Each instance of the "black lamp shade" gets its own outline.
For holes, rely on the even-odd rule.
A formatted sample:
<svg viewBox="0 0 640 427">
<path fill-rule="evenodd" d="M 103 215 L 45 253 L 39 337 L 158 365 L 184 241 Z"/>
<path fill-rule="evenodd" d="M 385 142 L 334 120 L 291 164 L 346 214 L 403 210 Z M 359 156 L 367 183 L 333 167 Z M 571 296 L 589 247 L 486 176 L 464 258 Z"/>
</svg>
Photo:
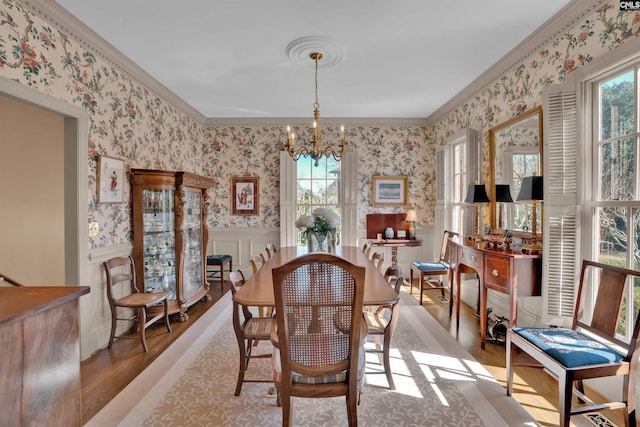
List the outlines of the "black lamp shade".
<svg viewBox="0 0 640 427">
<path fill-rule="evenodd" d="M 496 184 L 495 188 L 496 202 L 513 202 L 513 200 L 510 193 L 510 189 L 508 184 Z"/>
<path fill-rule="evenodd" d="M 467 195 L 465 199 L 465 203 L 486 203 L 491 202 L 487 195 L 485 185 L 483 184 L 479 184 L 477 185 L 471 185 L 469 186 Z"/>
<path fill-rule="evenodd" d="M 530 176 L 523 178 L 521 187 L 520 192 L 517 197 L 517 201 L 524 201 L 543 200 L 543 176 Z"/>
</svg>

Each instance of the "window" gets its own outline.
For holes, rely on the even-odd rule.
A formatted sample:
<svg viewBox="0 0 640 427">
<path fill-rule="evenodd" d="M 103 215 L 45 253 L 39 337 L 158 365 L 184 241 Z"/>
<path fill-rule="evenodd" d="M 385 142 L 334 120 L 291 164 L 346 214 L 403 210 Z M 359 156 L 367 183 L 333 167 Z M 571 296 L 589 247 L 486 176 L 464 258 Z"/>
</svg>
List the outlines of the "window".
<svg viewBox="0 0 640 427">
<path fill-rule="evenodd" d="M 540 162 L 539 149 L 536 147 L 521 147 L 505 153 L 505 170 L 511 170 L 512 174 L 509 178 L 510 191 L 513 199 L 515 200 L 520 192 L 523 178 L 529 176 L 536 175 L 540 175 Z M 512 229 L 530 231 L 526 228 L 532 223 L 532 211 L 533 205 L 530 203 L 508 203 L 507 206 L 508 217 L 507 224 L 513 224 Z M 542 217 L 540 204 L 537 204 L 537 230 L 542 230 L 541 224 Z"/>
<path fill-rule="evenodd" d="M 591 195 L 593 202 L 592 214 L 594 243 L 592 256 L 600 262 L 638 270 L 640 266 L 640 175 L 638 155 L 640 151 L 640 130 L 638 118 L 638 78 L 639 66 L 618 71 L 618 73 L 593 83 L 593 155 L 594 173 Z M 633 301 L 634 313 L 640 306 L 640 280 L 628 289 L 626 301 Z M 632 322 L 636 319 L 623 315 L 623 321 L 619 324 L 618 331 L 623 337 L 633 327 Z M 622 314 L 628 312 L 626 303 Z"/>
<path fill-rule="evenodd" d="M 340 192 L 341 187 L 340 183 L 341 175 L 341 161 L 330 158 L 322 157 L 319 161 L 319 165 L 314 167 L 315 159 L 301 157 L 297 162 L 296 193 L 296 209 L 297 217 L 304 215 L 310 215 L 314 209 L 321 207 L 330 209 L 334 211 L 341 217 L 341 202 L 342 198 Z M 300 232 L 298 232 L 297 245 L 306 245 L 306 237 Z M 338 245 L 340 241 L 340 225 L 336 236 Z"/>
</svg>

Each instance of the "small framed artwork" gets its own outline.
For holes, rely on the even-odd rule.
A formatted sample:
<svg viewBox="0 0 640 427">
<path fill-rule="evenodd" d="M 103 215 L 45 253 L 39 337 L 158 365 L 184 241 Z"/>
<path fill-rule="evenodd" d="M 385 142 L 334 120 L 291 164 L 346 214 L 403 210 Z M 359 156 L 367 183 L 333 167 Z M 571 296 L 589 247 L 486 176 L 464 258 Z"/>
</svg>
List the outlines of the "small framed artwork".
<svg viewBox="0 0 640 427">
<path fill-rule="evenodd" d="M 102 155 L 98 155 L 97 184 L 97 193 L 98 203 L 123 203 L 124 172 L 124 162 L 123 160 Z"/>
<path fill-rule="evenodd" d="M 406 230 L 397 230 L 396 235 L 398 239 L 405 239 L 406 237 Z"/>
<path fill-rule="evenodd" d="M 408 176 L 372 176 L 372 206 L 403 206 L 407 205 L 408 195 Z"/>
<path fill-rule="evenodd" d="M 231 177 L 231 195 L 232 199 L 231 204 L 231 215 L 257 216 L 259 213 L 259 177 Z"/>
</svg>

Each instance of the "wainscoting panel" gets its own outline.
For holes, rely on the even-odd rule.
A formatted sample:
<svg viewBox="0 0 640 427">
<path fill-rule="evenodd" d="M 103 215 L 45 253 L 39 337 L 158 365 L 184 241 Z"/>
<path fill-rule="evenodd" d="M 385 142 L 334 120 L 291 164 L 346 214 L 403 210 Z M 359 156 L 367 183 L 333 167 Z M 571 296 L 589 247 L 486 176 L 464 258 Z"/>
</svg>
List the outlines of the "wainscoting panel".
<svg viewBox="0 0 640 427">
<path fill-rule="evenodd" d="M 277 248 L 281 246 L 279 242 L 280 232 L 279 228 L 272 227 L 268 228 L 209 228 L 209 241 L 207 247 L 207 255 L 231 255 L 233 268 L 235 270 L 241 269 L 247 279 L 253 275 L 250 261 L 252 256 L 262 253 L 267 259 L 266 247 L 267 243 L 274 243 Z"/>
</svg>

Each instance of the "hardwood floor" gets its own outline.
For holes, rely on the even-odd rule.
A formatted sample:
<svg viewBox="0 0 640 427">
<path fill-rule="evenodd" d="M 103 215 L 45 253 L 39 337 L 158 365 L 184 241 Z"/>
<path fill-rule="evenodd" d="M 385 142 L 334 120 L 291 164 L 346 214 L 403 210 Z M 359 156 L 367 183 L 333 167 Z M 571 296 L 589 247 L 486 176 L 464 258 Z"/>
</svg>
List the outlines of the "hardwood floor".
<svg viewBox="0 0 640 427">
<path fill-rule="evenodd" d="M 81 366 L 83 418 L 83 422 L 88 421 L 154 360 L 195 321 L 212 306 L 223 295 L 216 283 L 211 289 L 212 301 L 195 303 L 188 311 L 189 320 L 185 322 L 172 322 L 172 333 L 168 334 L 161 323 L 147 330 L 148 353 L 143 351 L 139 340 L 117 340 L 111 350 L 101 350 L 83 362 Z M 504 345 L 487 343 L 485 351 L 480 349 L 478 326 L 479 322 L 474 308 L 462 305 L 460 326 L 457 332 L 455 322 L 450 319 L 448 313 L 448 304 L 439 300 L 439 291 L 425 292 L 423 307 L 430 313 L 452 334 L 465 349 L 495 377 L 502 386 L 506 387 L 505 350 Z M 557 405 L 557 382 L 548 375 L 539 370 L 527 369 L 520 369 L 515 371 L 517 380 L 515 397 L 535 418 L 542 426 L 554 426 L 558 424 Z M 606 412 L 605 416 L 618 425 L 624 425 L 621 416 L 614 412 Z"/>
<path fill-rule="evenodd" d="M 149 365 L 203 314 L 217 302 L 222 295 L 217 281 L 211 287 L 210 293 L 212 297 L 212 301 L 201 301 L 190 307 L 188 311 L 189 319 L 185 322 L 171 321 L 172 332 L 168 333 L 163 323 L 159 322 L 147 329 L 146 338 L 149 351 L 144 353 L 139 339 L 126 339 L 116 340 L 111 349 L 104 349 L 97 352 L 81 363 L 82 405 L 82 415 L 83 423 L 87 422 Z"/>
</svg>

